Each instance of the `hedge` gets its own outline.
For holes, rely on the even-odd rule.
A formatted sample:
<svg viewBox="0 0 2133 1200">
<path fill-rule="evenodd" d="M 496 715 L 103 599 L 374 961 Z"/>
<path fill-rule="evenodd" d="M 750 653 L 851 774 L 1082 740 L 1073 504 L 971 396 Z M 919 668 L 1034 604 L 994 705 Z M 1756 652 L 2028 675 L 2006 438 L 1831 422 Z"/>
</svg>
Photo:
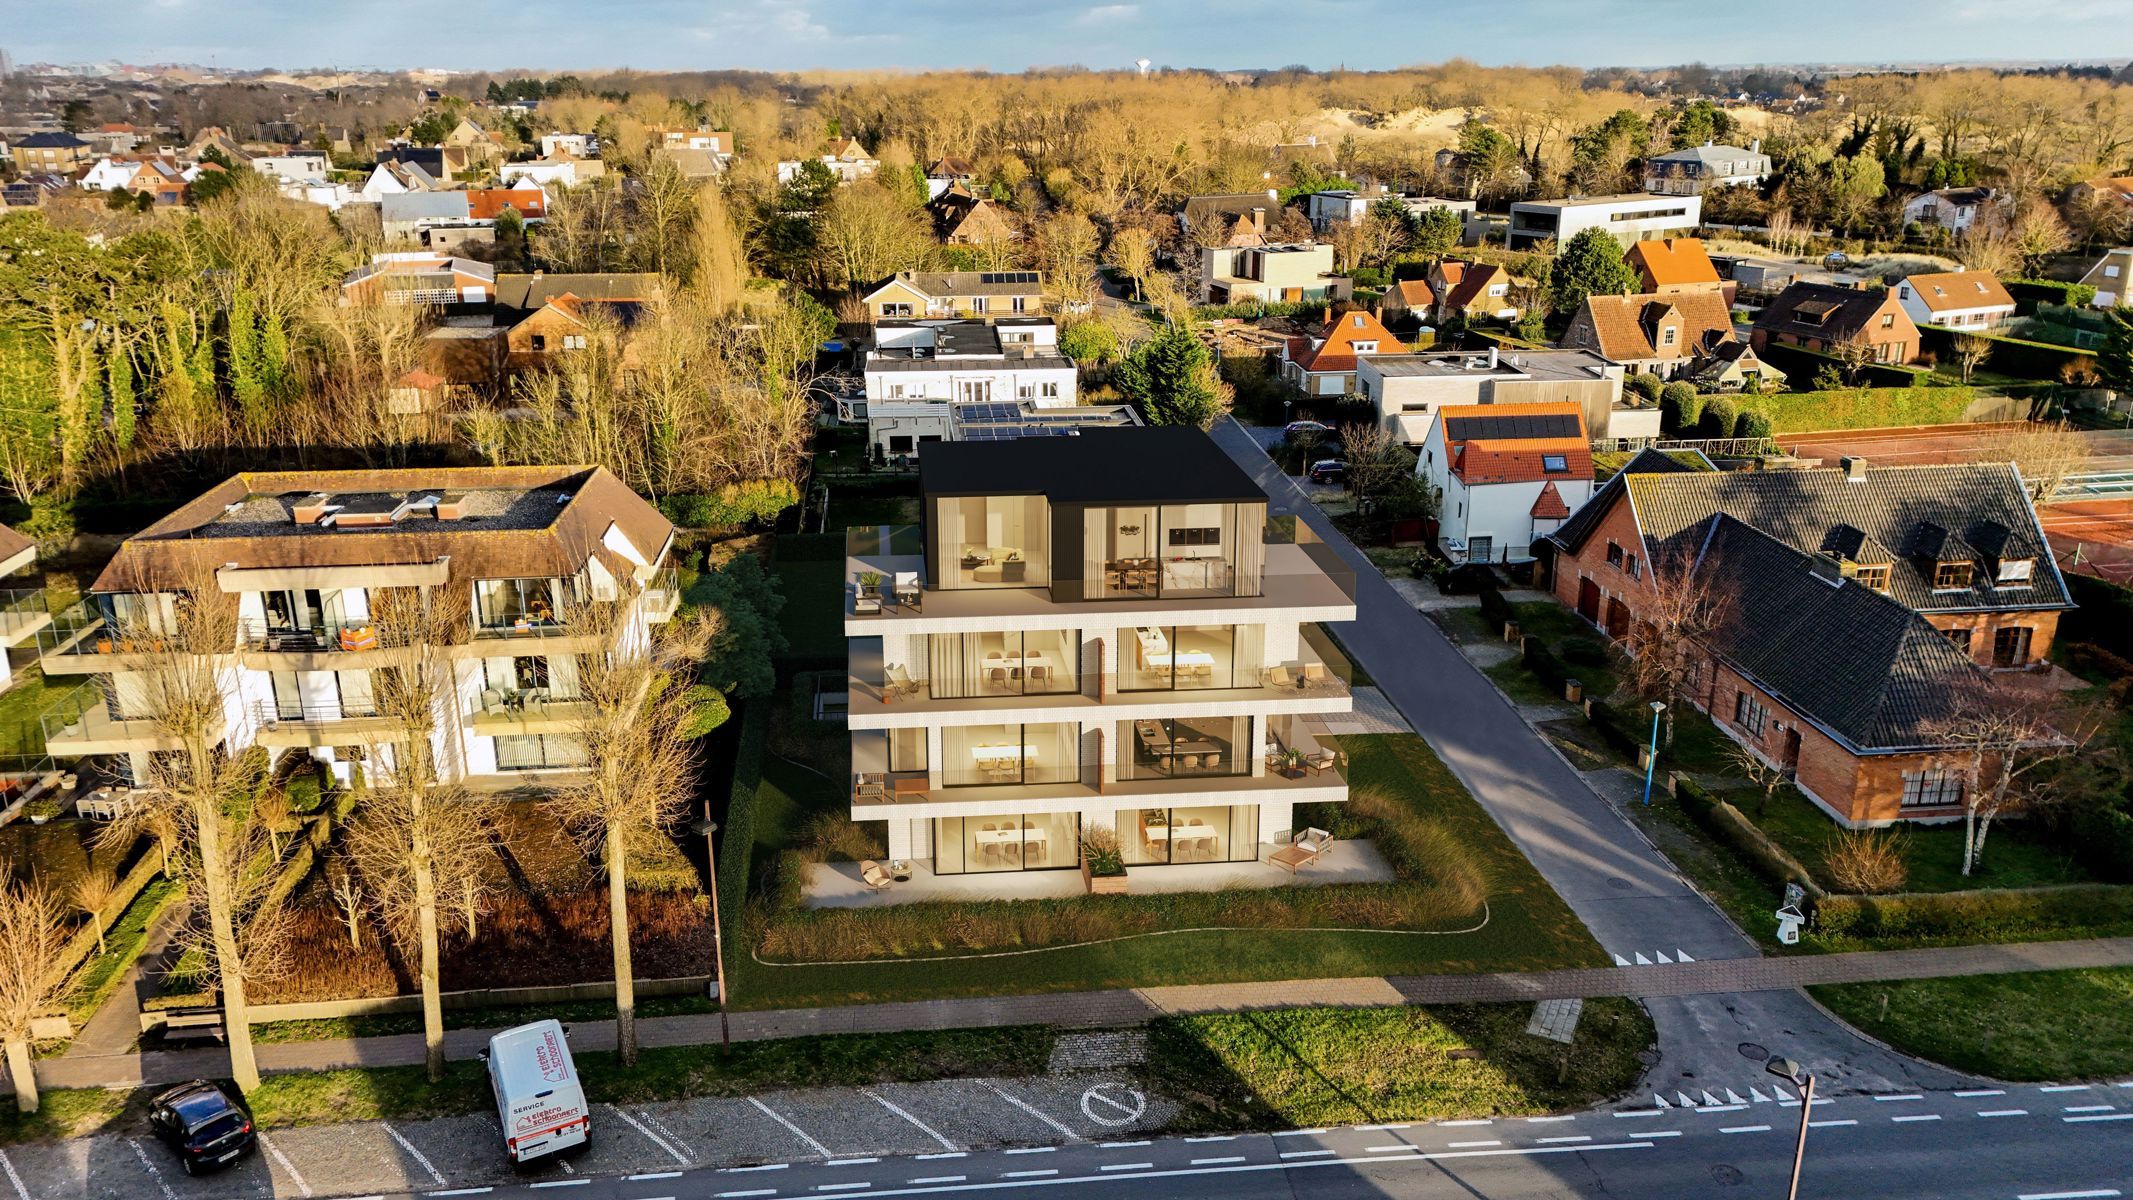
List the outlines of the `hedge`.
<svg viewBox="0 0 2133 1200">
<path fill-rule="evenodd" d="M 1795 389 L 1808 387 L 1824 367 L 1843 367 L 1842 363 L 1831 355 L 1797 346 L 1772 342 L 1756 350 L 1760 358 L 1782 370 Z M 1869 387 L 1902 388 L 1922 383 L 1931 376 L 1931 370 L 1897 364 L 1867 363 L 1859 371 Z"/>
<path fill-rule="evenodd" d="M 2094 286 L 2072 282 L 2037 279 L 2004 280 L 2004 286 L 2017 304 L 2017 311 L 2025 315 L 2032 313 L 2041 305 L 2054 305 L 2085 309 L 2094 298 L 2096 290 Z"/>
<path fill-rule="evenodd" d="M 1641 728 L 1626 725 L 1618 711 L 1603 699 L 1592 699 L 1585 707 L 1588 718 L 1604 740 L 1620 755 L 1633 762 L 1637 761 L 1640 752 L 1646 745 Z"/>
<path fill-rule="evenodd" d="M 1924 939 L 1953 938 L 2003 940 L 2041 934 L 2079 934 L 2089 930 L 2133 926 L 2133 888 L 2106 884 L 2078 884 L 2057 887 L 2022 889 L 1987 889 L 1940 893 L 1905 893 L 1879 896 L 1849 895 L 1823 897 L 1817 902 L 1816 925 L 1822 935 L 1888 939 Z"/>
<path fill-rule="evenodd" d="M 2105 880 L 2120 883 L 2133 883 L 2133 813 L 2122 807 L 2114 808 L 2097 805 L 2086 805 L 2077 809 L 2071 819 L 2074 857 L 2086 868 Z"/>
<path fill-rule="evenodd" d="M 1977 397 L 1975 389 L 1968 387 L 1907 387 L 1903 388 L 1865 388 L 1815 392 L 1780 393 L 1744 400 L 1746 409 L 1768 416 L 1774 435 L 1811 431 L 1957 423 Z"/>
<path fill-rule="evenodd" d="M 1788 853 L 1734 806 L 1713 796 L 1694 780 L 1683 778 L 1677 781 L 1675 791 L 1684 808 L 1704 827 L 1740 853 L 1757 872 L 1775 884 L 1797 883 L 1820 905 L 1826 905 L 1830 898 L 1806 867 Z"/>
<path fill-rule="evenodd" d="M 1525 635 L 1521 640 L 1522 661 L 1525 668 L 1537 677 L 1558 695 L 1562 694 L 1566 682 L 1570 677 L 1565 666 L 1540 638 Z"/>
<path fill-rule="evenodd" d="M 767 699 L 745 702 L 741 730 L 735 754 L 733 781 L 721 833 L 724 839 L 718 857 L 720 906 L 729 921 L 739 921 L 750 882 L 758 806 L 757 799 L 772 708 Z"/>
<path fill-rule="evenodd" d="M 2133 660 L 2133 590 L 2085 574 L 2063 573 L 2071 598 L 2078 607 L 2062 615 L 2059 636 L 2066 641 L 2093 643 L 2124 659 Z"/>
<path fill-rule="evenodd" d="M 1989 354 L 1978 367 L 1993 373 L 2046 382 L 2058 382 L 2062 367 L 2075 360 L 2093 358 L 2093 352 L 2067 346 L 2022 339 L 1974 330 L 1958 330 L 1928 324 L 1920 328 L 1922 344 L 1934 353 L 1939 361 L 1952 371 L 1960 368 L 1952 346 L 1953 338 L 1961 334 L 1972 334 L 1985 339 L 1993 345 Z"/>
<path fill-rule="evenodd" d="M 723 530 L 736 529 L 754 522 L 770 520 L 799 501 L 799 491 L 791 480 L 776 478 L 726 484 L 713 494 L 682 494 L 663 497 L 658 504 L 661 513 L 676 525 L 689 528 Z"/>
</svg>

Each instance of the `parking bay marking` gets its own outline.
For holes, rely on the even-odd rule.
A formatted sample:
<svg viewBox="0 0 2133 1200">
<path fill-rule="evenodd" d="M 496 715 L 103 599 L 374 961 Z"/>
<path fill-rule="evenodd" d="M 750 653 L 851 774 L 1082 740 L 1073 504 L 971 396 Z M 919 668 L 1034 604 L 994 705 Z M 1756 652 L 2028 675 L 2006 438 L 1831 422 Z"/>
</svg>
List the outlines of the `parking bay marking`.
<svg viewBox="0 0 2133 1200">
<path fill-rule="evenodd" d="M 26 1187 L 11 1162 L 7 1157 L 4 1151 L 0 1151 L 0 1169 L 4 1171 L 20 1200 L 31 1200 Z"/>
<path fill-rule="evenodd" d="M 314 1193 L 311 1187 L 291 1161 L 274 1142 L 270 1140 L 263 1130 L 257 1133 L 257 1140 L 269 1153 L 297 1185 L 303 1197 L 312 1197 Z"/>
<path fill-rule="evenodd" d="M 142 1165 L 150 1174 L 166 1200 L 176 1200 L 175 1193 L 164 1178 L 161 1172 L 149 1158 L 137 1139 L 127 1137 L 126 1142 L 133 1150 Z"/>
<path fill-rule="evenodd" d="M 1068 1138 L 1078 1140 L 1079 1136 L 1072 1128 L 1056 1120 L 990 1082 L 983 1085 L 1015 1107 L 1036 1118 Z"/>
<path fill-rule="evenodd" d="M 649 1111 L 644 1109 L 639 1109 L 636 1115 L 649 1126 L 657 1130 L 663 1138 L 677 1147 L 686 1155 L 694 1155 L 693 1149 L 689 1144 Z"/>
<path fill-rule="evenodd" d="M 397 1144 L 418 1164 L 430 1175 L 437 1186 L 442 1187 L 448 1182 L 428 1159 L 407 1139 L 390 1124 L 381 1120 L 380 1125 Z"/>
<path fill-rule="evenodd" d="M 871 1089 L 861 1089 L 862 1093 L 872 1098 L 893 1114 L 902 1118 L 936 1141 L 943 1149 L 952 1151 L 958 1149 L 956 1144 L 906 1110 Z"/>
<path fill-rule="evenodd" d="M 615 1115 L 668 1155 L 679 1165 L 687 1166 L 690 1160 L 672 1145 L 630 1114 L 618 1107 L 614 1109 Z"/>
<path fill-rule="evenodd" d="M 1099 1083 L 1087 1089 L 1082 1095 L 1080 1107 L 1086 1117 L 1097 1124 L 1116 1128 L 1132 1124 L 1146 1112 L 1147 1102 L 1144 1094 L 1123 1084 Z"/>
<path fill-rule="evenodd" d="M 813 1149 L 825 1160 L 834 1157 L 827 1147 L 812 1137 L 790 1120 L 755 1097 L 751 1096 L 749 1102 L 798 1137 Z"/>
</svg>

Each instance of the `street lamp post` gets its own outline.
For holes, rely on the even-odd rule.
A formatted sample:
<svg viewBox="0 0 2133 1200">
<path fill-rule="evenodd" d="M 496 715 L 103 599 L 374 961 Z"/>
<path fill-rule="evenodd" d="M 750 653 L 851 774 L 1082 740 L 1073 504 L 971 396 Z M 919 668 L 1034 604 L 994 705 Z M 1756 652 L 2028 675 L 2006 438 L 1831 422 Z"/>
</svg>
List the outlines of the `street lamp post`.
<svg viewBox="0 0 2133 1200">
<path fill-rule="evenodd" d="M 1649 706 L 1653 715 L 1653 724 L 1647 760 L 1647 767 L 1643 799 L 1644 806 L 1649 806 L 1656 763 L 1660 719 L 1667 707 L 1664 702 L 1652 701 Z"/>
<path fill-rule="evenodd" d="M 1815 1077 L 1791 1060 L 1773 1056 L 1766 1064 L 1766 1070 L 1771 1074 L 1787 1079 L 1799 1089 L 1801 1103 L 1794 1160 L 1786 1200 L 1797 1200 L 1815 1088 Z"/>
<path fill-rule="evenodd" d="M 719 826 L 707 817 L 691 823 L 691 829 L 704 836 L 710 889 L 712 928 L 714 940 L 714 960 L 722 1047 L 731 1048 L 726 979 L 723 964 L 723 944 L 719 902 L 719 890 L 716 869 L 716 850 L 713 837 Z"/>
</svg>

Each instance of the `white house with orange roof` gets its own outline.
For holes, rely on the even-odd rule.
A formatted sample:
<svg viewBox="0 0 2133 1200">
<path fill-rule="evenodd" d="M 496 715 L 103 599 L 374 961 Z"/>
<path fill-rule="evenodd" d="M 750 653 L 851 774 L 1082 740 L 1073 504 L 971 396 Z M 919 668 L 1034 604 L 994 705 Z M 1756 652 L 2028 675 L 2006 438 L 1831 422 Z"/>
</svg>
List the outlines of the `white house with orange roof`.
<svg viewBox="0 0 2133 1200">
<path fill-rule="evenodd" d="M 1991 329 L 2014 320 L 2016 302 L 1998 278 L 1989 272 L 1973 270 L 1914 274 L 1901 281 L 1895 288 L 1897 299 L 1914 323 L 1920 326 L 1931 325 L 1961 329 Z"/>
<path fill-rule="evenodd" d="M 1439 495 L 1439 547 L 1451 561 L 1517 563 L 1532 560 L 1532 545 L 1554 530 L 1592 496 L 1594 469 L 1583 407 L 1574 401 L 1461 405 L 1439 409 L 1415 470 Z"/>
<path fill-rule="evenodd" d="M 1374 313 L 1354 309 L 1333 320 L 1319 337 L 1291 337 L 1283 348 L 1282 376 L 1307 395 L 1343 395 L 1356 390 L 1358 362 L 1364 356 L 1385 353 L 1403 353 L 1408 348 L 1389 331 Z"/>
</svg>

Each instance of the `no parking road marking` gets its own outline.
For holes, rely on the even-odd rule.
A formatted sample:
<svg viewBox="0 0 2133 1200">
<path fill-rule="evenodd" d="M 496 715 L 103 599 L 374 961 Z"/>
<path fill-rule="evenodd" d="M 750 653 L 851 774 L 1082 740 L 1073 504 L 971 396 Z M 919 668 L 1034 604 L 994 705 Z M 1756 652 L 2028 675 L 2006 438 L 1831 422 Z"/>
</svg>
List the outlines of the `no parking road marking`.
<svg viewBox="0 0 2133 1200">
<path fill-rule="evenodd" d="M 1121 1084 L 1100 1083 L 1084 1091 L 1080 1104 L 1083 1113 L 1091 1121 L 1103 1126 L 1120 1127 L 1130 1125 L 1141 1118 L 1146 1111 L 1147 1103 L 1145 1095 L 1139 1091 Z"/>
</svg>

